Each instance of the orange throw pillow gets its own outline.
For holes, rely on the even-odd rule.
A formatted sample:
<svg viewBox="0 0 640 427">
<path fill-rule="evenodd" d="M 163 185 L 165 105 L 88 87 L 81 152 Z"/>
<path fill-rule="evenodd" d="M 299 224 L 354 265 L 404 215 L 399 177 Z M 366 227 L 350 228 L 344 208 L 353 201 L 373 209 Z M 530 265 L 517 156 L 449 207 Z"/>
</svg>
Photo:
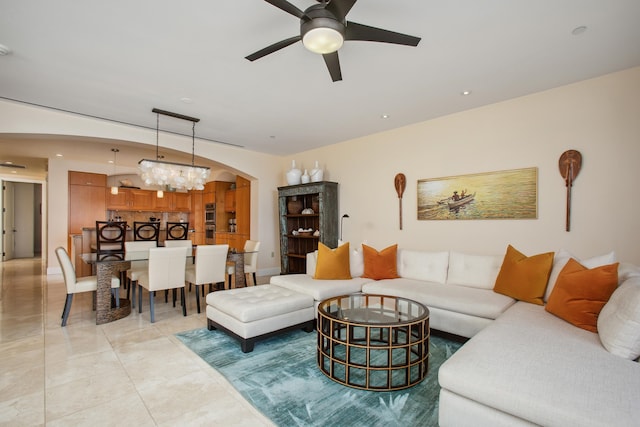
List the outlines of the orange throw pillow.
<svg viewBox="0 0 640 427">
<path fill-rule="evenodd" d="M 618 263 L 598 267 L 593 269 L 589 269 L 583 266 L 572 257 L 559 274 L 556 284 L 548 300 L 545 310 L 578 327 L 593 332 L 597 332 L 597 320 L 600 312 L 618 286 Z"/>
<path fill-rule="evenodd" d="M 322 243 L 319 243 L 317 261 L 314 279 L 325 280 L 346 280 L 351 279 L 350 270 L 349 247 L 349 243 L 348 242 L 335 249 L 331 249 Z"/>
<path fill-rule="evenodd" d="M 398 278 L 397 269 L 397 244 L 386 248 L 379 252 L 375 249 L 362 243 L 364 263 L 364 273 L 361 277 L 377 280 Z"/>
<path fill-rule="evenodd" d="M 543 298 L 553 263 L 554 253 L 552 252 L 540 254 L 528 257 L 518 251 L 510 245 L 509 245 L 494 287 L 494 291 L 511 297 L 515 299 L 539 305 L 543 305 Z"/>
</svg>

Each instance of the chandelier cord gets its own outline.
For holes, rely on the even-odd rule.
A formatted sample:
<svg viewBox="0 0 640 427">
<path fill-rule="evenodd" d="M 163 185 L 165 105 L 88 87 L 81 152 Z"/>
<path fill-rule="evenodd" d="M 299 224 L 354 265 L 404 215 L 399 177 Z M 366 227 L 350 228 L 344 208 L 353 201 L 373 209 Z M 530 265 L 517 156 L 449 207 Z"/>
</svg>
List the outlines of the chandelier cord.
<svg viewBox="0 0 640 427">
<path fill-rule="evenodd" d="M 195 151 L 195 122 L 196 124 L 195 120 L 192 124 L 192 166 L 194 165 Z"/>
<path fill-rule="evenodd" d="M 155 113 L 157 114 L 157 124 L 156 143 L 156 160 L 159 160 L 159 118 L 160 114 L 159 113 Z"/>
</svg>

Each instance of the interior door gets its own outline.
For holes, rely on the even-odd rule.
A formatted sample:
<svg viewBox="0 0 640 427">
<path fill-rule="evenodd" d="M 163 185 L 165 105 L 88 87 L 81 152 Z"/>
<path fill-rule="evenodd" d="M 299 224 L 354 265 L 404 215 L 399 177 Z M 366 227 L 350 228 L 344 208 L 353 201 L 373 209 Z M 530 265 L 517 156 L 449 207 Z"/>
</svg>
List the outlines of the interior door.
<svg viewBox="0 0 640 427">
<path fill-rule="evenodd" d="M 13 236 L 14 244 L 13 256 L 16 258 L 34 258 L 34 243 L 35 213 L 34 198 L 35 186 L 33 183 L 13 182 L 13 204 L 14 238 Z"/>
<path fill-rule="evenodd" d="M 9 260 L 14 258 L 15 242 L 15 219 L 13 205 L 14 207 L 14 186 L 12 182 L 3 181 L 2 185 L 3 193 L 2 203 L 3 219 L 2 223 L 3 247 L 3 261 Z"/>
</svg>

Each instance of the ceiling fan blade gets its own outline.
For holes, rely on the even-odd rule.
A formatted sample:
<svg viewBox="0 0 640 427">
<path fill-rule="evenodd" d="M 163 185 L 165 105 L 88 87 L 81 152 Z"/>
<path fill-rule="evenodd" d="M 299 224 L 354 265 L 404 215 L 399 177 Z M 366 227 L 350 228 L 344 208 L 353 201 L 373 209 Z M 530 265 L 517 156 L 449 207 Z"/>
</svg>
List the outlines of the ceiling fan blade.
<svg viewBox="0 0 640 427">
<path fill-rule="evenodd" d="M 343 21 L 349 12 L 356 2 L 358 0 L 333 0 L 324 8 L 335 16 L 338 21 Z"/>
<path fill-rule="evenodd" d="M 347 21 L 345 39 L 346 40 L 371 41 L 413 46 L 417 46 L 421 39 L 421 38 L 382 29 Z"/>
<path fill-rule="evenodd" d="M 254 53 L 244 58 L 250 61 L 254 61 L 275 52 L 288 46 L 296 42 L 301 40 L 301 36 L 298 35 L 278 42 L 273 44 Z"/>
<path fill-rule="evenodd" d="M 285 0 L 265 0 L 266 2 L 271 4 L 276 7 L 284 11 L 301 19 L 305 17 L 305 13 L 294 5 Z"/>
<path fill-rule="evenodd" d="M 322 55 L 326 64 L 330 74 L 333 82 L 340 81 L 342 80 L 342 77 L 339 60 L 338 53 L 337 51 L 332 53 Z"/>
</svg>

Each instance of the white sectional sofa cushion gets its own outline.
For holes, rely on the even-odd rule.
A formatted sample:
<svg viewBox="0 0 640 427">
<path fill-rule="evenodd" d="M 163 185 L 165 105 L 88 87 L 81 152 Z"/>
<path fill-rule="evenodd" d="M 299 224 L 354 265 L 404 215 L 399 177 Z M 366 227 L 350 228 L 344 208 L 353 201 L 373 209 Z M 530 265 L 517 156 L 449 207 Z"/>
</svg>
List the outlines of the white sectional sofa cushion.
<svg viewBox="0 0 640 427">
<path fill-rule="evenodd" d="M 624 282 L 613 294 L 599 314 L 597 324 L 598 334 L 603 346 L 613 354 L 628 359 L 637 359 L 640 355 L 640 277 L 633 277 Z"/>
<path fill-rule="evenodd" d="M 485 289 L 493 289 L 504 258 L 503 256 L 479 255 L 466 254 L 454 251 L 451 251 L 449 257 L 448 277 L 447 282 L 459 285 Z"/>
<path fill-rule="evenodd" d="M 398 273 L 400 277 L 410 279 L 420 280 L 442 284 L 446 283 L 449 257 L 449 253 L 445 251 L 443 252 L 431 252 L 400 249 L 398 252 Z"/>
<path fill-rule="evenodd" d="M 387 279 L 365 283 L 362 287 L 362 292 L 370 294 L 378 294 L 399 296 L 420 302 L 430 307 L 494 320 L 516 301 L 507 296 L 490 291 L 474 288 L 436 283 L 410 279 L 400 278 L 398 279 Z"/>
<path fill-rule="evenodd" d="M 294 291 L 311 295 L 317 303 L 323 300 L 336 296 L 360 292 L 363 284 L 371 281 L 371 279 L 357 277 L 349 280 L 317 280 L 306 274 L 295 274 L 293 275 L 287 275 L 273 276 L 270 280 L 270 284 L 279 286 Z"/>
<path fill-rule="evenodd" d="M 601 344 L 597 334 L 580 329 L 544 311 L 544 307 L 522 302 L 518 302 L 470 340 L 440 367 L 439 382 L 442 388 L 439 412 L 440 426 L 460 426 L 465 410 L 478 413 L 479 407 L 484 407 L 485 416 L 474 420 L 473 426 L 513 425 L 514 417 L 524 424 L 530 423 L 547 426 L 637 426 L 640 415 L 640 364 L 623 359 L 607 351 Z"/>
</svg>

